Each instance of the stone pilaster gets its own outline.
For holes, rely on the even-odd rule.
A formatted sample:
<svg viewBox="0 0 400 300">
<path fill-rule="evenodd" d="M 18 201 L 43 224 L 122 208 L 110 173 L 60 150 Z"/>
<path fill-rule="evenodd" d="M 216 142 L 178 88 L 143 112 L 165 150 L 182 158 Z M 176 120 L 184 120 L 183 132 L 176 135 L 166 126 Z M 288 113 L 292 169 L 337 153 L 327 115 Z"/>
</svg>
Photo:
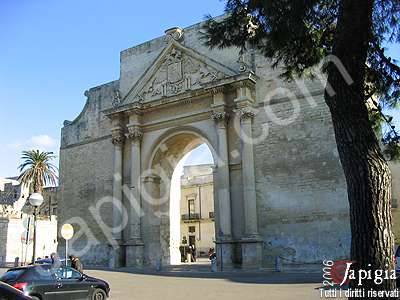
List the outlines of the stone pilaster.
<svg viewBox="0 0 400 300">
<path fill-rule="evenodd" d="M 143 132 L 140 126 L 136 124 L 128 124 L 128 132 L 126 135 L 131 144 L 131 157 L 130 176 L 131 178 L 129 202 L 129 239 L 125 242 L 126 248 L 126 267 L 141 267 L 143 264 L 143 254 L 144 246 L 141 233 L 141 217 L 142 213 L 141 194 L 141 184 L 140 180 L 141 170 L 140 163 L 141 165 L 141 140 L 143 136 Z"/>
<path fill-rule="evenodd" d="M 111 268 L 117 268 L 122 266 L 123 256 L 123 250 L 121 247 L 123 240 L 122 231 L 123 233 L 123 223 L 122 216 L 123 206 L 122 199 L 123 195 L 122 190 L 122 186 L 123 158 L 123 147 L 125 140 L 122 127 L 118 126 L 112 129 L 112 143 L 114 144 L 113 165 L 113 195 L 112 218 L 112 229 L 113 245 L 111 245 L 110 261 L 109 264 Z"/>
<path fill-rule="evenodd" d="M 258 217 L 254 168 L 255 164 L 254 159 L 253 145 L 252 126 L 253 120 L 255 116 L 255 111 L 252 107 L 253 100 L 251 96 L 251 85 L 242 82 L 238 87 L 237 98 L 235 102 L 239 108 L 235 111 L 239 114 L 240 122 L 241 154 L 242 162 L 242 181 L 244 208 L 245 226 L 245 236 L 241 239 L 242 261 L 242 268 L 248 269 L 253 268 L 260 268 L 262 263 L 262 240 L 258 232 Z"/>
<path fill-rule="evenodd" d="M 161 235 L 160 231 L 161 227 L 160 208 L 160 188 L 161 178 L 154 174 L 149 174 L 143 178 L 143 186 L 144 190 L 142 195 L 143 203 L 143 210 L 145 213 L 143 220 L 144 221 L 143 225 L 145 232 L 149 232 L 153 233 L 143 237 L 145 240 L 145 245 L 144 260 L 146 265 L 150 265 L 153 267 L 157 267 L 162 258 L 161 243 Z"/>
<path fill-rule="evenodd" d="M 217 219 L 216 245 L 217 261 L 220 270 L 225 270 L 233 268 L 233 252 L 231 214 L 230 178 L 228 148 L 228 137 L 227 128 L 229 119 L 229 115 L 226 110 L 225 93 L 225 89 L 221 87 L 211 89 L 213 101 L 211 118 L 215 121 L 217 130 L 218 140 L 217 157 L 215 179 L 214 192 L 217 209 Z"/>
<path fill-rule="evenodd" d="M 255 115 L 254 110 L 248 108 L 239 109 L 241 126 L 242 148 L 242 173 L 243 191 L 245 219 L 245 232 L 247 237 L 258 237 L 257 210 L 255 186 L 254 163 L 252 131 L 252 122 Z"/>
<path fill-rule="evenodd" d="M 217 184 L 216 188 L 219 214 L 219 232 L 216 233 L 217 237 L 221 239 L 231 239 L 231 202 L 230 195 L 229 162 L 228 153 L 227 130 L 228 114 L 224 111 L 214 111 L 211 116 L 216 123 L 218 136 L 218 146 L 217 177 Z"/>
</svg>

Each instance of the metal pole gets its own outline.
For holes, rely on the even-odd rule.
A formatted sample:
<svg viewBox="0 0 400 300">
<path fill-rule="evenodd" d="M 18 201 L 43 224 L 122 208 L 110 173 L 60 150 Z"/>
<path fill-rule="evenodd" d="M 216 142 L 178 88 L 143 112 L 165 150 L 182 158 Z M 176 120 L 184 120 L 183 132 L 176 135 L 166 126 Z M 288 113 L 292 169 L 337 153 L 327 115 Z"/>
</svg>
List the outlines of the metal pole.
<svg viewBox="0 0 400 300">
<path fill-rule="evenodd" d="M 34 212 L 34 228 L 33 232 L 34 230 L 33 243 L 33 248 L 32 261 L 33 265 L 35 263 L 36 253 L 36 233 L 37 221 L 36 219 L 37 207 L 35 207 Z"/>
<path fill-rule="evenodd" d="M 67 262 L 68 258 L 68 240 L 65 240 L 66 245 L 65 258 L 65 265 L 67 268 L 68 264 Z"/>
<path fill-rule="evenodd" d="M 22 266 L 23 265 L 24 255 L 24 243 L 25 242 L 21 241 L 21 260 L 20 265 Z"/>
<path fill-rule="evenodd" d="M 31 235 L 30 231 L 31 223 L 31 217 L 29 216 L 28 220 L 28 224 L 26 237 L 25 246 L 25 256 L 23 262 L 24 265 L 26 265 L 27 258 L 28 254 L 29 240 Z"/>
</svg>

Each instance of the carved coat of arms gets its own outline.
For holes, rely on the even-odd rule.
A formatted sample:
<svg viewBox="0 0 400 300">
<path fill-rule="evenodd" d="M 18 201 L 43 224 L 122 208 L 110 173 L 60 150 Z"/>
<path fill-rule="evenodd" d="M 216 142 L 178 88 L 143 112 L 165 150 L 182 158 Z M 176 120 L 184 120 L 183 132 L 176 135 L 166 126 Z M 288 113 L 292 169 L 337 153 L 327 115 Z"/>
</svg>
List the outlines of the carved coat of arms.
<svg viewBox="0 0 400 300">
<path fill-rule="evenodd" d="M 170 63 L 167 67 L 167 74 L 168 82 L 171 83 L 175 83 L 181 80 L 182 80 L 183 76 L 182 71 L 182 62 L 180 61 L 178 62 Z"/>
<path fill-rule="evenodd" d="M 204 84 L 225 76 L 223 74 L 211 67 L 191 57 L 178 49 L 174 48 L 165 57 L 163 63 L 149 82 L 138 95 L 139 101 L 147 101 L 162 97 L 175 95 L 184 91 L 198 89 Z"/>
</svg>

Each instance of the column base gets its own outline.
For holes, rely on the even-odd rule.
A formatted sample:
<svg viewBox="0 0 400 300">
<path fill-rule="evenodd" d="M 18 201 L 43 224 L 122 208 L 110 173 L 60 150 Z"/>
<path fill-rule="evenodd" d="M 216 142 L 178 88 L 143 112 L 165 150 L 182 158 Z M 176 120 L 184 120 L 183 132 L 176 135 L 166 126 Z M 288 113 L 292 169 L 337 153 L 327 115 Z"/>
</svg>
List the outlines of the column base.
<svg viewBox="0 0 400 300">
<path fill-rule="evenodd" d="M 216 244 L 216 249 L 217 263 L 218 271 L 225 271 L 233 269 L 234 265 L 233 263 L 234 253 L 234 249 L 233 240 L 225 238 L 223 240 L 219 240 L 215 242 Z"/>
<path fill-rule="evenodd" d="M 128 241 L 124 244 L 126 248 L 126 267 L 139 267 L 139 268 L 143 267 L 144 257 L 144 244 L 142 240 L 140 239 L 133 239 Z"/>
<path fill-rule="evenodd" d="M 110 248 L 109 267 L 113 269 L 119 268 L 124 266 L 124 251 L 125 253 L 123 246 L 121 245 L 121 241 L 118 240 L 117 239 L 113 245 L 110 245 Z"/>
<path fill-rule="evenodd" d="M 241 265 L 242 269 L 260 269 L 262 266 L 262 251 L 263 243 L 262 239 L 258 236 L 254 236 L 242 239 L 240 242 L 241 244 L 241 253 L 242 263 Z"/>
</svg>

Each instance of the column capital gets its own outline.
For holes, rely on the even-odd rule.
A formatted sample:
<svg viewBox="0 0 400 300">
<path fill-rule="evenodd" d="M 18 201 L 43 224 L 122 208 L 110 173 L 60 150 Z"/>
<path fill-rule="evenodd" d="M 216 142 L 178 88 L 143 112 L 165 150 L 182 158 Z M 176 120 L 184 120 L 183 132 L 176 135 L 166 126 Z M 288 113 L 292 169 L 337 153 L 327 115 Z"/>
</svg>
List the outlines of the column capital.
<svg viewBox="0 0 400 300">
<path fill-rule="evenodd" d="M 244 107 L 239 109 L 238 108 L 237 112 L 239 116 L 241 121 L 247 120 L 251 120 L 255 117 L 256 113 L 255 109 L 251 107 Z"/>
<path fill-rule="evenodd" d="M 234 102 L 240 105 L 250 105 L 255 102 L 255 87 L 254 82 L 252 82 L 248 80 L 244 81 L 241 81 L 234 84 L 236 88 L 237 94 L 235 100 L 234 98 Z"/>
<path fill-rule="evenodd" d="M 228 122 L 229 118 L 229 114 L 227 112 L 223 111 L 212 111 L 211 115 L 211 119 L 215 121 L 215 122 L 219 124 L 223 123 L 224 124 Z"/>
<path fill-rule="evenodd" d="M 111 129 L 112 139 L 112 143 L 115 145 L 122 145 L 124 143 L 125 139 L 124 132 L 123 134 L 123 129 L 120 127 L 116 127 Z"/>
<path fill-rule="evenodd" d="M 143 135 L 143 131 L 140 125 L 134 124 L 133 125 L 129 125 L 127 126 L 128 130 L 128 132 L 126 135 L 127 138 L 132 140 L 133 141 L 139 141 L 142 139 Z"/>
</svg>

